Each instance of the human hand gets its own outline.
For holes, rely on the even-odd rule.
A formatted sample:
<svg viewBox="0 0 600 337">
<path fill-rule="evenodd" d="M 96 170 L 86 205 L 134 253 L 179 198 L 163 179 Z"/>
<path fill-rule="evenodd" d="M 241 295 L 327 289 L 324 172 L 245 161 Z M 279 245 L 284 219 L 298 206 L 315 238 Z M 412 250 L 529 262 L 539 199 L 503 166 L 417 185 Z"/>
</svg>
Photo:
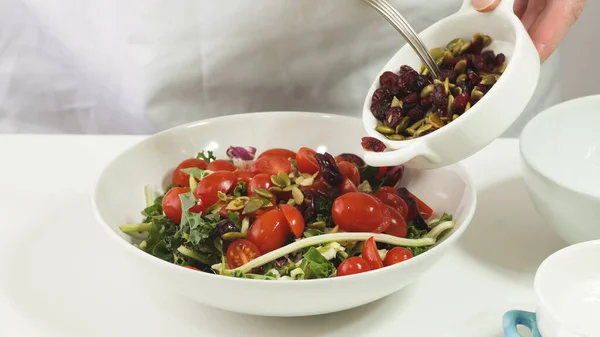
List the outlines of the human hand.
<svg viewBox="0 0 600 337">
<path fill-rule="evenodd" d="M 553 53 L 565 36 L 571 26 L 578 19 L 584 8 L 586 0 L 516 0 L 514 8 L 515 13 L 521 20 L 531 37 L 540 55 L 542 63 Z M 485 12 L 493 10 L 497 7 L 501 0 L 472 0 L 473 5 L 478 11 Z"/>
</svg>

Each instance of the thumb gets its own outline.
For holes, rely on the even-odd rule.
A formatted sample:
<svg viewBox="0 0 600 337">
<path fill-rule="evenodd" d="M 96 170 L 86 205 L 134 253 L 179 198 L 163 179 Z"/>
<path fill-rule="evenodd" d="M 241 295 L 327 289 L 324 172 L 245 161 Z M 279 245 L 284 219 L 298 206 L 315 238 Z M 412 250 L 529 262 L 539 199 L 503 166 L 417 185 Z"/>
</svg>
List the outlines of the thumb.
<svg viewBox="0 0 600 337">
<path fill-rule="evenodd" d="M 501 0 L 472 0 L 472 4 L 474 8 L 478 11 L 482 12 L 486 12 L 494 10 L 499 4 Z"/>
</svg>

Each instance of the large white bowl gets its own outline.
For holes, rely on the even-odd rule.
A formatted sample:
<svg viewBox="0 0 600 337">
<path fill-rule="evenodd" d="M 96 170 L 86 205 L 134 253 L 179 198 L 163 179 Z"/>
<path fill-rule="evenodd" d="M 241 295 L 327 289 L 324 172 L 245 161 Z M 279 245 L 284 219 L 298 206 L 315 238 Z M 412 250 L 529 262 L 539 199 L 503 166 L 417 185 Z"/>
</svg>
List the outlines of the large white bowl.
<svg viewBox="0 0 600 337">
<path fill-rule="evenodd" d="M 323 114 L 291 112 L 271 112 L 246 114 L 216 118 L 177 127 L 152 136 L 124 151 L 107 166 L 99 178 L 93 197 L 93 204 L 98 220 L 122 254 L 122 258 L 130 261 L 132 272 L 127 277 L 140 277 L 150 297 L 155 292 L 167 292 L 226 310 L 251 314 L 274 316 L 301 316 L 329 313 L 357 307 L 387 296 L 414 281 L 434 265 L 465 231 L 473 215 L 476 204 L 476 191 L 461 165 L 423 172 L 407 170 L 403 181 L 409 189 L 433 207 L 438 213 L 445 212 L 453 214 L 458 225 L 446 238 L 430 251 L 397 265 L 358 275 L 330 279 L 295 281 L 268 281 L 233 278 L 189 270 L 158 259 L 132 246 L 129 236 L 120 232 L 119 225 L 131 222 L 139 222 L 144 204 L 143 187 L 149 183 L 159 191 L 165 186 L 175 165 L 205 149 L 215 150 L 221 158 L 229 145 L 253 145 L 260 151 L 274 147 L 295 149 L 305 146 L 335 154 L 346 152 L 361 153 L 360 138 L 364 131 L 360 119 Z"/>
<path fill-rule="evenodd" d="M 539 114 L 526 125 L 521 136 L 521 153 L 523 172 L 533 202 L 537 210 L 549 225 L 568 243 L 572 244 L 600 238 L 600 133 L 597 128 L 600 123 L 600 96 L 590 96 L 566 102 L 553 107 Z"/>
</svg>

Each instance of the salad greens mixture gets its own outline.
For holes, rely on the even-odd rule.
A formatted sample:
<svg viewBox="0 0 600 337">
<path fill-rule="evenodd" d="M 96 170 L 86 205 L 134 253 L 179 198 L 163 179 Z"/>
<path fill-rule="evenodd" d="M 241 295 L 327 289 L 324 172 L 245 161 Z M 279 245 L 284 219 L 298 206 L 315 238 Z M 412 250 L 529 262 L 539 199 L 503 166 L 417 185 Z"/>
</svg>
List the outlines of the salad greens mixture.
<svg viewBox="0 0 600 337">
<path fill-rule="evenodd" d="M 155 197 L 151 187 L 145 187 L 146 207 L 142 212 L 144 218 L 142 223 L 121 225 L 121 230 L 137 239 L 136 247 L 158 258 L 190 269 L 235 277 L 268 280 L 297 280 L 326 278 L 361 273 L 403 262 L 430 249 L 444 233 L 456 225 L 449 214 L 433 219 L 433 209 L 405 188 L 398 187 L 404 171 L 402 166 L 377 168 L 366 165 L 360 157 L 346 152 L 335 157 L 327 153 L 321 154 L 303 146 L 297 152 L 279 148 L 269 149 L 255 159 L 256 149 L 251 147 L 229 147 L 226 159 L 218 159 L 209 151 L 183 161 L 173 171 L 172 183 L 163 194 Z"/>
</svg>

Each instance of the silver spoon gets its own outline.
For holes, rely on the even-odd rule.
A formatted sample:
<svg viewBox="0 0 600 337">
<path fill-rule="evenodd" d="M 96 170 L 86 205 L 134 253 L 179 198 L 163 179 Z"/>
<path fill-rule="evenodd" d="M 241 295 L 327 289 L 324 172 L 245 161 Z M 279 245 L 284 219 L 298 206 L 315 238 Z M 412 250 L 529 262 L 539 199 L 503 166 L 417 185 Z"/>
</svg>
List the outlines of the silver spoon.
<svg viewBox="0 0 600 337">
<path fill-rule="evenodd" d="M 385 0 L 363 0 L 382 15 L 407 41 L 418 55 L 434 78 L 440 78 L 440 70 L 427 48 L 414 30 L 396 9 Z"/>
</svg>

